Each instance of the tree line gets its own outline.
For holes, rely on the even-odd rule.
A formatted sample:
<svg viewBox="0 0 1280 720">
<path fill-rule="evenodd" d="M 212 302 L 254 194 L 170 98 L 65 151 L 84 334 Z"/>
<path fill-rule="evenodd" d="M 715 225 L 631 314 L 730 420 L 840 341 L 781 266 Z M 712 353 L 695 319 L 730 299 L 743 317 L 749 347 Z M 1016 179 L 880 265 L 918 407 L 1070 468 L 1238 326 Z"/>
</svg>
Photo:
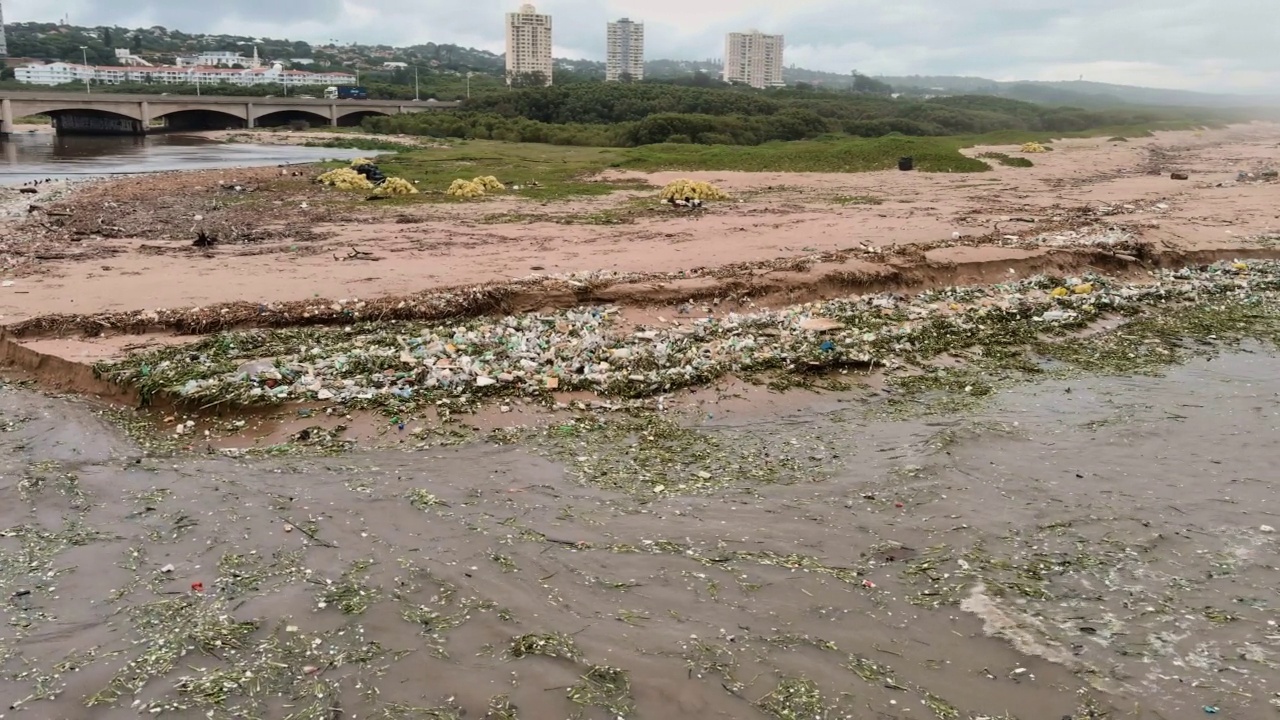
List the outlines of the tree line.
<svg viewBox="0 0 1280 720">
<path fill-rule="evenodd" d="M 895 133 L 911 136 L 975 135 L 1003 131 L 1066 133 L 1113 126 L 1144 125 L 1172 119 L 1191 119 L 1162 110 L 1133 108 L 1102 110 L 1045 106 L 990 96 L 958 96 L 920 100 L 865 93 L 839 93 L 790 88 L 762 91 L 736 87 L 703 87 L 655 82 L 636 83 L 584 83 L 490 93 L 466 101 L 462 112 L 416 114 L 366 119 L 366 128 L 374 132 L 579 145 L 629 147 L 666 142 L 709 144 L 755 145 L 771 141 L 808 139 L 832 133 L 873 138 Z"/>
</svg>

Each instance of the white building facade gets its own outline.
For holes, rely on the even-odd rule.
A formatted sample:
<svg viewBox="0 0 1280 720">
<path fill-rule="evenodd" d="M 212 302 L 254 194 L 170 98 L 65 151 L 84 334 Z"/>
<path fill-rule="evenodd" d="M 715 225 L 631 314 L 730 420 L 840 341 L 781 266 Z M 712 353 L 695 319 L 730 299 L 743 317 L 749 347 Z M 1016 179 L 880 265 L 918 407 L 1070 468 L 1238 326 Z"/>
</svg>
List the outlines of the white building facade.
<svg viewBox="0 0 1280 720">
<path fill-rule="evenodd" d="M 240 86 L 279 85 L 290 87 L 354 85 L 357 78 L 352 73 L 315 73 L 284 69 L 278 64 L 265 68 L 240 70 L 228 68 L 199 66 L 195 67 L 162 66 L 148 67 L 113 66 L 90 66 L 61 62 L 44 64 L 15 67 L 15 78 L 20 82 L 34 85 L 53 86 L 71 83 L 121 84 L 128 83 L 216 85 L 222 83 Z"/>
<path fill-rule="evenodd" d="M 606 81 L 619 81 L 625 79 L 636 81 L 642 80 L 644 75 L 644 23 L 634 22 L 626 17 L 607 24 Z"/>
<path fill-rule="evenodd" d="M 783 86 L 783 53 L 784 41 L 782 35 L 763 34 L 756 30 L 745 33 L 730 33 L 726 34 L 723 75 L 725 82 L 742 83 L 757 88 L 778 87 Z"/>
<path fill-rule="evenodd" d="M 176 58 L 176 62 L 179 67 L 216 67 L 254 69 L 263 68 L 263 62 L 259 57 L 255 46 L 252 57 L 244 57 L 241 52 L 225 51 L 212 51 L 200 53 L 199 55 Z"/>
<path fill-rule="evenodd" d="M 2 6 L 0 6 L 0 57 L 7 56 L 7 41 L 4 29 L 3 12 Z"/>
<path fill-rule="evenodd" d="M 506 72 L 508 84 L 516 77 L 529 73 L 542 73 L 548 86 L 552 83 L 553 64 L 552 59 L 552 19 L 550 15 L 538 14 L 533 4 L 523 4 L 518 12 L 506 14 Z"/>
</svg>

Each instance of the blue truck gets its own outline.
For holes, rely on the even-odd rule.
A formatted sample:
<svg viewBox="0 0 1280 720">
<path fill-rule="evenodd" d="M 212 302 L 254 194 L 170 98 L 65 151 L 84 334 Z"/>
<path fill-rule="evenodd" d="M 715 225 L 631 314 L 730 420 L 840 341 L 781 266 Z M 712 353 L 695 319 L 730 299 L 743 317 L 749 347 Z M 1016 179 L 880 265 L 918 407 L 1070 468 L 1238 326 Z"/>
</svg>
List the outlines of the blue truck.
<svg viewBox="0 0 1280 720">
<path fill-rule="evenodd" d="M 345 99 L 368 100 L 368 93 L 366 88 L 361 86 L 332 86 L 326 89 L 325 94 L 326 99 Z"/>
</svg>

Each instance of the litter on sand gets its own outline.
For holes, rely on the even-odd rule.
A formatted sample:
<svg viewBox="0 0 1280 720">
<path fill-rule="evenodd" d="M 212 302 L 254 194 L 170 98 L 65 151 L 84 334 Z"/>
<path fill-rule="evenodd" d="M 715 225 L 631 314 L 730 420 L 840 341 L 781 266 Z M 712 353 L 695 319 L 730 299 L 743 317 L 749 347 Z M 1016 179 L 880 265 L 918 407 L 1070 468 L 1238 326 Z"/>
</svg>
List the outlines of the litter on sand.
<svg viewBox="0 0 1280 720">
<path fill-rule="evenodd" d="M 119 361 L 94 366 L 103 378 L 139 387 L 145 395 L 168 394 L 189 402 L 251 405 L 314 400 L 394 405 L 397 401 L 451 396 L 506 395 L 545 397 L 550 387 L 627 398 L 649 397 L 732 374 L 771 371 L 802 372 L 821 367 L 873 367 L 892 370 L 958 349 L 977 332 L 1002 333 L 1029 343 L 1037 333 L 1075 333 L 1108 314 L 1130 316 L 1148 308 L 1219 299 L 1261 303 L 1280 289 L 1280 262 L 1253 261 L 1158 272 L 1149 283 L 1125 283 L 1100 275 L 1061 279 L 1038 277 L 1007 284 L 934 290 L 911 297 L 890 294 L 868 295 L 751 313 L 699 319 L 686 324 L 636 327 L 621 323 L 616 307 L 589 307 L 553 313 L 479 318 L 444 326 L 410 322 L 356 323 L 343 327 L 223 332 L 192 344 L 135 353 Z"/>
</svg>

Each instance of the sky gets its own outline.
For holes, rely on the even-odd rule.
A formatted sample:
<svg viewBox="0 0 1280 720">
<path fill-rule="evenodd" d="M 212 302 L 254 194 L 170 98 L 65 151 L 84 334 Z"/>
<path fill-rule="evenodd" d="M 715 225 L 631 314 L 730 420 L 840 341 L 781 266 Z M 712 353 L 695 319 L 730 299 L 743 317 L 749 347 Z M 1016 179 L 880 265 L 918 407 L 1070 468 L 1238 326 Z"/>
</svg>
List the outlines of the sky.
<svg viewBox="0 0 1280 720">
<path fill-rule="evenodd" d="M 785 64 L 842 73 L 854 70 L 871 75 L 969 75 L 1001 80 L 1084 80 L 1176 89 L 1248 93 L 1274 93 L 1280 86 L 1280 53 L 1275 53 L 1277 30 L 1272 0 L 978 0 L 704 0 L 540 0 L 535 7 L 553 16 L 555 56 L 604 60 L 605 22 L 623 17 L 645 22 L 647 58 L 704 59 L 721 57 L 725 32 L 754 30 L 785 35 Z M 261 36 L 321 43 L 330 41 L 408 45 L 428 42 L 451 43 L 503 53 L 503 13 L 517 10 L 518 0 L 220 0 L 210 3 L 193 0 L 1 0 L 6 22 L 54 21 L 67 14 L 72 25 L 161 26 L 185 31 Z"/>
</svg>

